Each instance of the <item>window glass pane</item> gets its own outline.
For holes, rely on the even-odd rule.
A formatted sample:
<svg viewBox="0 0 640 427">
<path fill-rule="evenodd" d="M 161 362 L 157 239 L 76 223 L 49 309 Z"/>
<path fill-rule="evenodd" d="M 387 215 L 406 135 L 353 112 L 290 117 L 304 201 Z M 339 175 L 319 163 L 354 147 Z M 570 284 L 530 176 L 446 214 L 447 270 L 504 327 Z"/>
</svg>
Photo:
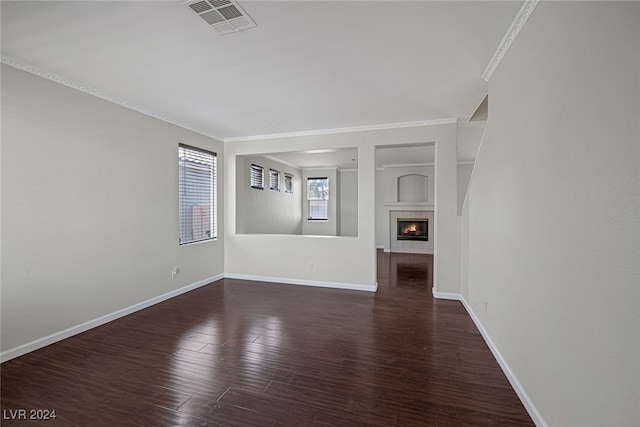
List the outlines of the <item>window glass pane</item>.
<svg viewBox="0 0 640 427">
<path fill-rule="evenodd" d="M 308 191 L 307 196 L 308 200 L 328 200 L 329 190 L 329 182 L 328 178 L 325 177 L 321 178 L 308 178 L 307 181 Z"/>
<path fill-rule="evenodd" d="M 217 158 L 215 153 L 180 144 L 179 150 L 179 243 L 183 244 L 217 238 L 217 221 L 215 205 L 216 197 L 216 174 Z"/>
<path fill-rule="evenodd" d="M 257 165 L 251 165 L 250 184 L 252 188 L 259 189 L 264 189 L 264 171 L 262 167 Z"/>
<path fill-rule="evenodd" d="M 276 191 L 280 191 L 280 172 L 276 170 L 271 169 L 269 172 L 270 182 L 270 190 Z"/>
<path fill-rule="evenodd" d="M 308 218 L 310 220 L 327 220 L 328 218 L 329 181 L 327 177 L 322 177 L 320 178 L 307 178 Z"/>
<path fill-rule="evenodd" d="M 308 209 L 308 219 L 315 220 L 328 220 L 328 201 L 324 200 L 309 200 L 308 203 L 309 204 Z"/>
<path fill-rule="evenodd" d="M 289 174 L 285 174 L 285 192 L 288 193 L 293 193 L 293 175 Z"/>
</svg>

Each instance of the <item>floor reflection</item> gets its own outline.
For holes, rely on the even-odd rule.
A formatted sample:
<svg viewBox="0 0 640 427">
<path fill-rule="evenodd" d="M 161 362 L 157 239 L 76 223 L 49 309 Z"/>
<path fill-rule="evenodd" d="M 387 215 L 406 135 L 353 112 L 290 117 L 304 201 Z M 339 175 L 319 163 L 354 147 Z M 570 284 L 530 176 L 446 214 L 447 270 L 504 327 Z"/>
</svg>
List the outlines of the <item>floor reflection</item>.
<svg viewBox="0 0 640 427">
<path fill-rule="evenodd" d="M 17 359 L 2 364 L 2 408 L 56 408 L 60 418 L 46 425 L 270 426 L 313 425 L 383 426 L 476 425 L 533 425 L 463 307 L 457 302 L 432 299 L 432 256 L 426 255 L 378 253 L 378 292 L 372 293 L 225 279 Z"/>
</svg>

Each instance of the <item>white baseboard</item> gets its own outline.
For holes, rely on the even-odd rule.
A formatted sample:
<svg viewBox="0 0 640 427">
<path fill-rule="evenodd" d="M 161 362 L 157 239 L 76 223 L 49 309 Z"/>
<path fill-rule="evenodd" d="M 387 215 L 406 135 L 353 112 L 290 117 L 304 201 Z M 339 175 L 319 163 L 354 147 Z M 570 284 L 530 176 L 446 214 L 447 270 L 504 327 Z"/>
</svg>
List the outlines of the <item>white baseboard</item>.
<svg viewBox="0 0 640 427">
<path fill-rule="evenodd" d="M 80 324 L 52 334 L 17 347 L 0 353 L 0 362 L 4 362 L 70 337 L 83 332 L 151 306 L 195 289 L 219 280 L 223 278 L 223 274 L 219 274 L 158 296 L 117 311 Z"/>
<path fill-rule="evenodd" d="M 433 288 L 432 293 L 435 298 L 440 299 L 456 300 L 460 301 L 471 318 L 503 371 L 509 382 L 520 399 L 536 426 L 541 427 L 546 427 L 547 424 L 531 400 L 521 384 L 492 340 L 477 316 L 462 295 L 453 293 L 438 292 Z"/>
<path fill-rule="evenodd" d="M 432 288 L 432 293 L 434 297 L 438 299 L 457 300 L 461 300 L 462 296 L 460 294 L 441 292 L 435 291 L 435 287 Z"/>
<path fill-rule="evenodd" d="M 349 283 L 327 282 L 311 281 L 307 280 L 282 278 L 273 277 L 226 273 L 225 278 L 246 280 L 260 282 L 267 282 L 306 286 L 330 288 L 336 289 L 353 290 L 373 292 L 377 292 L 377 281 L 374 285 L 354 284 Z"/>
</svg>

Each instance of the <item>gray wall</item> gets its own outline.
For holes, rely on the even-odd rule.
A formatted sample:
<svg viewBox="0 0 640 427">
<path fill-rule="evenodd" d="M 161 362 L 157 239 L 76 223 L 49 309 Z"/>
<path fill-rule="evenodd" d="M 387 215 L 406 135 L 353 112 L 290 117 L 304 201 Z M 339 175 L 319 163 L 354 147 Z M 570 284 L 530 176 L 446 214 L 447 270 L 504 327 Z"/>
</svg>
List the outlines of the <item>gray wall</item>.
<svg viewBox="0 0 640 427">
<path fill-rule="evenodd" d="M 463 294 L 543 420 L 548 426 L 640 426 L 640 129 L 640 2 L 540 2 L 489 82 L 489 118 L 464 209 L 463 258 Z"/>
<path fill-rule="evenodd" d="M 13 68 L 2 65 L 2 157 L 1 161 L 2 233 L 2 299 L 1 303 L 2 351 L 14 350 L 64 330 L 223 273 L 223 227 L 224 168 L 222 143 Z M 178 142 L 218 152 L 218 240 L 178 246 Z M 170 276 L 174 267 L 181 269 L 176 278 Z"/>
<path fill-rule="evenodd" d="M 338 170 L 339 180 L 339 200 L 338 213 L 339 217 L 338 230 L 338 235 L 343 236 L 358 236 L 358 170 Z"/>
<path fill-rule="evenodd" d="M 473 168 L 473 164 L 457 164 L 457 177 L 458 211 L 460 215 L 461 213 L 462 207 L 465 199 Z"/>
<path fill-rule="evenodd" d="M 300 234 L 302 230 L 302 174 L 300 170 L 262 156 L 242 156 L 237 158 L 237 212 L 237 233 Z M 264 167 L 265 186 L 263 190 L 254 189 L 250 187 L 250 167 L 252 163 Z M 279 170 L 281 177 L 281 187 L 279 192 L 271 191 L 269 187 L 269 169 Z M 284 192 L 284 173 L 289 173 L 293 175 L 293 194 Z"/>
</svg>

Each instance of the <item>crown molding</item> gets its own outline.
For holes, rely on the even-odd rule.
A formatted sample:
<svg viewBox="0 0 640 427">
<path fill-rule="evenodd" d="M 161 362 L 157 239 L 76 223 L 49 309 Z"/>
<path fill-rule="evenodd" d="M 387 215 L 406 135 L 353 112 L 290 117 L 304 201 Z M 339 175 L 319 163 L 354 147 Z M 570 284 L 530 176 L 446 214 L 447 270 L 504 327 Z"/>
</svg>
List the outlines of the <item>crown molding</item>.
<svg viewBox="0 0 640 427">
<path fill-rule="evenodd" d="M 405 122 L 385 124 L 350 127 L 308 131 L 284 133 L 239 137 L 224 138 L 224 142 L 241 142 L 273 139 L 297 137 L 315 136 L 320 135 L 365 131 L 382 130 L 404 128 L 411 127 L 440 125 L 457 123 L 457 118 L 446 118 L 446 119 L 424 120 L 426 121 Z"/>
<path fill-rule="evenodd" d="M 482 75 L 482 79 L 489 82 L 489 80 L 517 36 L 523 27 L 533 11 L 539 2 L 539 0 L 525 0 L 525 1 L 499 46 Z"/>
<path fill-rule="evenodd" d="M 428 167 L 435 166 L 435 162 L 429 162 L 425 163 L 419 163 L 397 164 L 385 164 L 380 167 L 376 168 L 376 170 L 382 171 L 387 168 L 393 168 L 416 167 Z M 456 164 L 459 165 L 472 165 L 476 162 L 472 161 L 457 161 Z"/>
<path fill-rule="evenodd" d="M 336 166 L 328 166 L 326 167 L 305 167 L 301 169 L 304 171 L 315 171 L 334 170 L 338 170 L 340 169 Z"/>
<path fill-rule="evenodd" d="M 434 162 L 428 162 L 424 163 L 417 163 L 397 164 L 384 164 L 382 165 L 383 169 L 386 168 L 397 168 L 412 167 L 416 167 L 435 166 Z"/>
<path fill-rule="evenodd" d="M 219 141 L 223 141 L 223 138 L 208 134 L 204 132 L 179 122 L 167 118 L 124 100 L 104 93 L 94 88 L 89 87 L 41 69 L 35 66 L 30 65 L 12 57 L 2 54 L 0 57 L 0 62 L 7 65 L 37 76 L 74 89 L 84 93 L 151 117 L 165 122 Z"/>
</svg>

